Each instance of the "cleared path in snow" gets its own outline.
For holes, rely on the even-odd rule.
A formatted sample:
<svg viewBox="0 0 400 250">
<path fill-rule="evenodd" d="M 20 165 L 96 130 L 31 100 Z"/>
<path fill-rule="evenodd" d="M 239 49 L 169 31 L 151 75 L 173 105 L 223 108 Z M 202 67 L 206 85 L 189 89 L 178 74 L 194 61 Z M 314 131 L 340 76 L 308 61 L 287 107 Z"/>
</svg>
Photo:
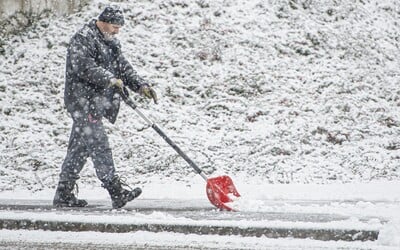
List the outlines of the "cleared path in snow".
<svg viewBox="0 0 400 250">
<path fill-rule="evenodd" d="M 258 237 L 277 238 L 286 237 L 302 239 L 306 238 L 326 241 L 330 240 L 355 241 L 375 241 L 379 234 L 379 227 L 368 222 L 371 218 L 358 218 L 357 222 L 351 224 L 351 218 L 343 215 L 318 213 L 292 212 L 230 212 L 218 211 L 205 202 L 196 200 L 149 200 L 141 199 L 140 202 L 133 202 L 123 209 L 111 211 L 109 201 L 91 201 L 89 207 L 73 209 L 66 208 L 54 209 L 49 201 L 31 200 L 0 200 L 0 229 L 22 230 L 20 229 L 77 232 L 87 231 L 117 233 L 122 233 L 143 231 L 152 232 L 167 232 L 204 235 L 233 235 L 249 237 Z M 285 201 L 271 202 L 271 206 L 281 203 L 282 207 L 286 205 Z M 308 206 L 315 204 L 321 205 L 322 201 L 311 201 Z M 293 205 L 304 205 L 304 201 L 290 204 Z M 378 224 L 386 222 L 380 220 Z"/>
</svg>

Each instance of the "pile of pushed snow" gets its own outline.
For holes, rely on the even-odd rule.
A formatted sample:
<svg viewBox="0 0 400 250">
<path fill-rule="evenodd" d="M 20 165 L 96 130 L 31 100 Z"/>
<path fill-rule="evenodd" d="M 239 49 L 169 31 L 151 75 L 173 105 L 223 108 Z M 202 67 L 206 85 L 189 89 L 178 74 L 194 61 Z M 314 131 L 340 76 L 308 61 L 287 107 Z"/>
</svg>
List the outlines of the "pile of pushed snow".
<svg viewBox="0 0 400 250">
<path fill-rule="evenodd" d="M 398 25 L 400 2 L 393 0 L 340 1 L 310 1 L 302 3 L 295 1 L 201 1 L 160 0 L 156 1 L 122 1 L 127 23 L 120 36 L 125 53 L 140 74 L 153 83 L 161 98 L 158 106 L 134 96 L 140 107 L 155 121 L 209 174 L 228 173 L 240 173 L 249 176 L 261 176 L 269 183 L 312 183 L 345 182 L 356 180 L 399 179 L 398 159 L 400 115 L 398 111 L 400 96 L 397 85 L 400 73 Z M 6 39 L 0 59 L 0 190 L 12 189 L 16 186 L 37 190 L 55 185 L 59 169 L 65 154 L 71 121 L 63 106 L 63 86 L 65 53 L 68 41 L 76 30 L 99 13 L 108 2 L 95 0 L 87 9 L 67 17 L 42 19 L 36 27 Z M 132 177 L 129 182 L 144 182 L 153 176 L 189 181 L 194 174 L 184 161 L 125 105 L 115 126 L 107 124 L 117 167 L 122 173 Z M 86 183 L 97 182 L 90 160 L 82 175 Z"/>
<path fill-rule="evenodd" d="M 382 245 L 395 246 L 400 246 L 400 219 L 399 218 L 395 219 L 394 219 L 386 224 L 385 225 L 380 231 L 379 234 L 378 243 Z"/>
</svg>

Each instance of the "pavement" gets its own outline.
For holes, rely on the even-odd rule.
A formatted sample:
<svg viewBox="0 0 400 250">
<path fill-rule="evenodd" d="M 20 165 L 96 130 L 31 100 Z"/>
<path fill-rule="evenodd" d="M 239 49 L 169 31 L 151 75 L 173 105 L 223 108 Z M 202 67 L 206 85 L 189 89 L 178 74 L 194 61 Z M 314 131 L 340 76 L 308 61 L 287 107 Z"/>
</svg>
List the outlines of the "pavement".
<svg viewBox="0 0 400 250">
<path fill-rule="evenodd" d="M 350 217 L 336 214 L 312 213 L 264 212 L 234 212 L 220 211 L 211 206 L 207 200 L 169 200 L 141 199 L 130 203 L 122 209 L 116 210 L 111 209 L 109 201 L 102 200 L 90 201 L 90 206 L 83 208 L 53 208 L 50 200 L 0 200 L 0 229 L 18 230 L 22 229 L 31 230 L 65 231 L 74 232 L 88 231 L 118 233 L 142 231 L 155 232 L 172 232 L 188 234 L 211 235 L 233 235 L 276 238 L 287 237 L 301 239 L 310 239 L 326 241 L 376 241 L 379 234 L 379 228 L 356 224 L 352 226 L 334 226 L 350 220 Z M 325 201 L 297 201 L 292 203 L 300 205 L 316 203 L 320 205 Z M 289 201 L 270 201 L 271 206 L 283 206 Z M 369 222 L 372 218 L 359 218 L 359 221 Z M 385 221 L 375 218 L 380 223 L 384 225 Z"/>
</svg>

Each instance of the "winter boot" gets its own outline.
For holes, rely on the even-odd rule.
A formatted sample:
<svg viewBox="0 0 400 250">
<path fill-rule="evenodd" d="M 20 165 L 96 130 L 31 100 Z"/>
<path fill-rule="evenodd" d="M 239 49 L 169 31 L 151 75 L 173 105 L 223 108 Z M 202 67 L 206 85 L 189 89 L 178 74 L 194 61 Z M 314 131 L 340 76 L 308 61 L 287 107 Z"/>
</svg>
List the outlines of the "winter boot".
<svg viewBox="0 0 400 250">
<path fill-rule="evenodd" d="M 116 176 L 109 182 L 102 185 L 106 188 L 110 195 L 112 201 L 112 205 L 113 209 L 116 209 L 121 208 L 126 205 L 127 202 L 131 201 L 139 196 L 142 192 L 141 188 L 136 188 L 132 190 L 131 189 L 126 183 L 122 182 L 119 176 Z M 122 185 L 126 186 L 131 190 L 127 190 L 122 187 Z"/>
<path fill-rule="evenodd" d="M 73 192 L 75 185 L 75 181 L 62 181 L 64 182 L 59 182 L 56 191 L 53 201 L 53 206 L 58 207 L 84 207 L 88 205 L 87 201 L 85 200 L 80 199 L 76 198 Z"/>
</svg>

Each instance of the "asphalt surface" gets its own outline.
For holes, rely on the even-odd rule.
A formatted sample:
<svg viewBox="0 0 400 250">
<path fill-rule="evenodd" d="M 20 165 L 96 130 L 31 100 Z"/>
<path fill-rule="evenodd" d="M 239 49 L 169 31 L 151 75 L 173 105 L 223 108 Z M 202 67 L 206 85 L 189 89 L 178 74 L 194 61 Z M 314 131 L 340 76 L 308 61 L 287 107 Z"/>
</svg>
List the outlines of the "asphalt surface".
<svg viewBox="0 0 400 250">
<path fill-rule="evenodd" d="M 23 211 L 38 214 L 62 213 L 79 218 L 92 215 L 103 218 L 108 216 L 125 215 L 132 213 L 150 214 L 159 211 L 173 217 L 186 218 L 191 221 L 213 221 L 212 225 L 176 223 L 151 222 L 147 223 L 124 223 L 84 222 L 65 220 L 40 219 L 0 217 L 0 229 L 6 229 L 17 230 L 21 229 L 34 230 L 63 231 L 77 232 L 88 231 L 118 233 L 142 231 L 155 232 L 171 232 L 188 234 L 211 235 L 233 235 L 275 238 L 289 237 L 302 239 L 306 238 L 325 241 L 331 240 L 338 241 L 375 241 L 380 233 L 376 230 L 324 228 L 302 228 L 296 227 L 292 228 L 275 226 L 271 227 L 258 225 L 254 226 L 232 226 L 230 222 L 241 221 L 255 222 L 260 221 L 305 222 L 322 223 L 346 220 L 350 217 L 333 214 L 309 213 L 265 212 L 234 212 L 220 211 L 211 206 L 207 201 L 169 200 L 151 200 L 141 199 L 140 202 L 132 202 L 120 210 L 112 210 L 108 201 L 90 201 L 89 207 L 79 208 L 53 208 L 50 201 L 36 200 L 0 200 L 0 211 L 17 212 Z M 311 205 L 315 202 L 322 206 L 325 201 L 295 201 L 299 205 Z M 271 205 L 285 205 L 277 201 L 270 201 Z M 367 221 L 371 218 L 363 218 Z"/>
</svg>

